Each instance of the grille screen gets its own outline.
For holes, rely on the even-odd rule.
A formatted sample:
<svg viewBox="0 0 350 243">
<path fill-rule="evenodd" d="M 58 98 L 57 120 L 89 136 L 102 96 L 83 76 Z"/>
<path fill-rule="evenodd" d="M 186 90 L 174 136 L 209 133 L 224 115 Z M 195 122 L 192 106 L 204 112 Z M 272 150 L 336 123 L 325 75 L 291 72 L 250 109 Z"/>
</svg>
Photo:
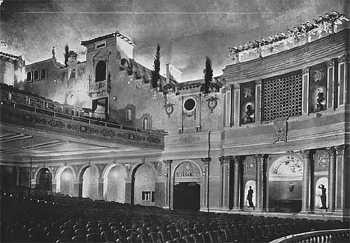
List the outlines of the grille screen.
<svg viewBox="0 0 350 243">
<path fill-rule="evenodd" d="M 263 119 L 264 121 L 268 121 L 273 120 L 277 118 L 285 118 L 294 116 L 298 116 L 302 114 L 302 71 L 298 71 L 275 77 L 263 80 L 262 85 L 263 103 L 262 101 Z"/>
</svg>

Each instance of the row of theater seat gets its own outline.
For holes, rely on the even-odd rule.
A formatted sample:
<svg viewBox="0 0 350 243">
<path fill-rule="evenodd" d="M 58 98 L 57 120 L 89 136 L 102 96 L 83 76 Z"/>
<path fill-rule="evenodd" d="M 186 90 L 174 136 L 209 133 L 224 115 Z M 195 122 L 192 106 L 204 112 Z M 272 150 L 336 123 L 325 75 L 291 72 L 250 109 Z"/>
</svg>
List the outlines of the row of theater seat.
<svg viewBox="0 0 350 243">
<path fill-rule="evenodd" d="M 70 242 L 139 243 L 149 242 L 154 243 L 191 242 L 196 243 L 229 242 L 266 242 L 286 235 L 314 230 L 341 228 L 349 227 L 345 223 L 338 221 L 327 221 L 300 219 L 287 219 L 241 215 L 176 212 L 153 207 L 134 206 L 112 202 L 96 201 L 88 199 L 64 197 L 36 198 L 32 196 L 24 198 L 12 193 L 2 192 L 2 199 L 2 242 L 47 242 L 66 243 Z"/>
</svg>

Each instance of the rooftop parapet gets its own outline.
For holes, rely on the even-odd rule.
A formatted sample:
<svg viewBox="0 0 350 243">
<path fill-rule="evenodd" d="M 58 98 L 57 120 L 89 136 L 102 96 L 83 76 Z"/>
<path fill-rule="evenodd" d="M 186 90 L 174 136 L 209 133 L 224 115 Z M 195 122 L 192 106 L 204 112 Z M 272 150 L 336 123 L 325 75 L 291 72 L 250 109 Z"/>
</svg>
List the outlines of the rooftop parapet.
<svg viewBox="0 0 350 243">
<path fill-rule="evenodd" d="M 288 30 L 286 33 L 281 33 L 271 36 L 266 39 L 251 41 L 237 47 L 229 47 L 229 53 L 235 64 L 240 62 L 244 62 L 259 58 L 265 57 L 271 55 L 287 50 L 312 42 L 321 38 L 341 31 L 344 29 L 348 28 L 349 19 L 342 14 L 334 11 L 319 17 L 311 22 L 310 21 Z"/>
</svg>

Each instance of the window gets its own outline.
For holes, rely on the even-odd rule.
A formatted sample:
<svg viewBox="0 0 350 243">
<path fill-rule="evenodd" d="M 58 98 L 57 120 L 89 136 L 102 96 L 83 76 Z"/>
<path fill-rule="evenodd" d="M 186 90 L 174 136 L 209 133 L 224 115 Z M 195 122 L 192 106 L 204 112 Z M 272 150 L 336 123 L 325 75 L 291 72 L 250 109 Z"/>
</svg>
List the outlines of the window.
<svg viewBox="0 0 350 243">
<path fill-rule="evenodd" d="M 127 121 L 131 121 L 132 119 L 132 111 L 129 107 L 126 111 L 126 119 Z"/>
<path fill-rule="evenodd" d="M 143 129 L 145 130 L 149 129 L 149 124 L 148 117 L 145 117 L 143 120 Z"/>
<path fill-rule="evenodd" d="M 96 66 L 95 73 L 95 81 L 97 82 L 106 80 L 106 62 L 104 61 L 99 61 Z"/>
<path fill-rule="evenodd" d="M 190 112 L 194 110 L 196 106 L 196 100 L 195 102 L 194 98 L 190 97 L 191 98 L 187 98 L 184 103 L 184 107 L 185 111 Z"/>
<path fill-rule="evenodd" d="M 273 120 L 277 118 L 284 118 L 301 115 L 302 111 L 302 76 L 301 71 L 298 71 L 263 80 L 262 85 L 262 103 L 263 121 L 269 121 Z"/>
<path fill-rule="evenodd" d="M 45 70 L 41 70 L 41 79 L 45 79 L 46 78 L 46 74 Z"/>
<path fill-rule="evenodd" d="M 32 81 L 32 74 L 33 73 L 29 72 L 27 74 L 27 81 Z"/>
<path fill-rule="evenodd" d="M 154 202 L 154 191 L 142 191 L 142 201 L 149 201 Z"/>
<path fill-rule="evenodd" d="M 76 75 L 76 71 L 74 68 L 71 72 L 70 77 L 70 79 L 75 79 Z"/>
<path fill-rule="evenodd" d="M 39 78 L 39 73 L 40 72 L 36 71 L 34 73 L 34 80 L 38 80 Z"/>
<path fill-rule="evenodd" d="M 101 41 L 103 42 L 99 42 L 95 43 L 95 49 L 103 48 L 106 47 L 106 41 Z"/>
</svg>

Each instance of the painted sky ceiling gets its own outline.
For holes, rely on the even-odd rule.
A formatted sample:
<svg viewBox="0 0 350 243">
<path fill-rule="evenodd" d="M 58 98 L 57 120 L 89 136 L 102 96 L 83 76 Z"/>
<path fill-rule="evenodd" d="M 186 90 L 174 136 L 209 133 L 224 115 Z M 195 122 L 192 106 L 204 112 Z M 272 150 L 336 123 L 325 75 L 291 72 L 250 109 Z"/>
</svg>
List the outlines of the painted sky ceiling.
<svg viewBox="0 0 350 243">
<path fill-rule="evenodd" d="M 117 30 L 130 36 L 136 43 L 135 56 L 136 60 L 149 67 L 153 66 L 153 57 L 156 44 L 161 43 L 161 59 L 163 72 L 165 63 L 169 62 L 175 65 L 183 71 L 183 80 L 202 78 L 205 56 L 209 56 L 212 60 L 215 74 L 220 74 L 225 65 L 233 62 L 229 59 L 228 47 L 264 37 L 280 32 L 330 11 L 335 10 L 346 14 L 350 11 L 346 0 L 224 0 L 215 1 L 203 0 L 190 1 L 186 0 L 113 0 L 105 0 L 101 1 L 85 0 L 4 0 L 1 7 L 0 26 L 0 38 L 3 48 L 23 55 L 28 63 L 51 57 L 51 47 L 56 46 L 56 55 L 59 61 L 63 60 L 64 45 L 68 43 L 71 49 L 77 50 L 83 59 L 85 49 L 80 44 L 80 40 L 85 40 Z"/>
</svg>

